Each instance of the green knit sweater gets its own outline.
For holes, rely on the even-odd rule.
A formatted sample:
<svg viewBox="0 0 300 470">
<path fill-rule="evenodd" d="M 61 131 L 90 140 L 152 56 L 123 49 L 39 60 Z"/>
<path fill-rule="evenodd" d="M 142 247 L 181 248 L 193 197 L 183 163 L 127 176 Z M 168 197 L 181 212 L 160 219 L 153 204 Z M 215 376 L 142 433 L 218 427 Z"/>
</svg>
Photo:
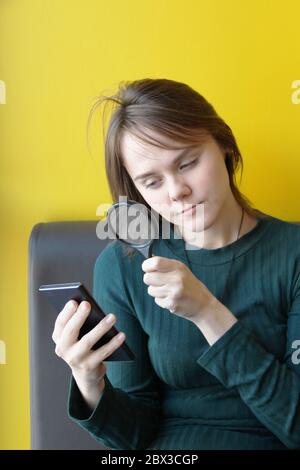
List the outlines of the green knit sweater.
<svg viewBox="0 0 300 470">
<path fill-rule="evenodd" d="M 233 252 L 237 254 L 232 266 L 223 303 L 239 320 L 221 337 L 211 347 L 201 332 L 192 322 L 158 306 L 148 293 L 141 267 L 144 257 L 138 252 L 131 258 L 125 255 L 121 241 L 113 240 L 98 256 L 94 269 L 93 295 L 106 313 L 113 312 L 117 317 L 116 328 L 126 333 L 128 344 L 137 357 L 131 362 L 106 362 L 107 370 L 104 394 L 91 414 L 86 407 L 75 381 L 71 376 L 68 403 L 69 417 L 89 432 L 103 445 L 111 449 L 211 450 L 222 449 L 273 449 L 300 448 L 300 345 L 300 290 L 300 226 L 267 215 L 252 230 L 233 243 L 218 249 L 187 250 L 183 240 L 174 237 L 173 229 L 169 239 L 154 240 L 153 251 L 156 255 L 180 260 L 186 264 L 218 299 L 222 295 Z"/>
</svg>

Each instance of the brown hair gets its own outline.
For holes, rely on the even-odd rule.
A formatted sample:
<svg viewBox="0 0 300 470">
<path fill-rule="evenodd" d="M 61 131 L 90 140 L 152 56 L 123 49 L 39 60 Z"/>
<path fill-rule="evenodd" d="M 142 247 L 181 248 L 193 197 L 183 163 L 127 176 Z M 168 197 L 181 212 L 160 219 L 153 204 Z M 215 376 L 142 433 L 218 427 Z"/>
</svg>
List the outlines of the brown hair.
<svg viewBox="0 0 300 470">
<path fill-rule="evenodd" d="M 239 205 L 244 208 L 247 213 L 255 217 L 265 215 L 253 207 L 249 199 L 239 191 L 236 181 L 236 173 L 241 166 L 241 177 L 243 170 L 243 162 L 241 154 L 231 129 L 217 113 L 213 107 L 203 96 L 186 84 L 168 79 L 146 79 L 120 82 L 118 92 L 111 96 L 99 95 L 93 105 L 88 118 L 87 131 L 94 111 L 103 103 L 111 103 L 113 108 L 106 136 L 103 125 L 103 137 L 105 144 L 105 159 L 106 173 L 113 201 L 117 202 L 121 194 L 142 204 L 151 209 L 135 186 L 122 161 L 121 147 L 120 143 L 124 132 L 130 133 L 143 142 L 149 143 L 161 148 L 170 148 L 146 133 L 147 129 L 153 130 L 171 139 L 176 143 L 180 143 L 187 147 L 191 147 L 203 142 L 209 133 L 225 152 L 225 162 L 228 172 L 232 193 Z M 173 149 L 183 148 L 174 145 Z"/>
</svg>

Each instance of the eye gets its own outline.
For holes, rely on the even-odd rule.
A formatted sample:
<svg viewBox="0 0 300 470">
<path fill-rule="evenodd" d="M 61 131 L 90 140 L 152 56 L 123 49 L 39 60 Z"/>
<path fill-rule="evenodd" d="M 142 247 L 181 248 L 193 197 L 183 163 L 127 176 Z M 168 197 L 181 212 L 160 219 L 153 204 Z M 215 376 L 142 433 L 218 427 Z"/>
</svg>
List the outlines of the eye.
<svg viewBox="0 0 300 470">
<path fill-rule="evenodd" d="M 158 182 L 155 181 L 153 182 L 152 182 L 147 185 L 144 186 L 147 188 L 151 188 L 156 186 L 154 185 Z"/>
<path fill-rule="evenodd" d="M 180 169 L 183 169 L 190 166 L 194 165 L 197 161 L 199 157 L 197 157 L 191 161 L 187 162 L 187 163 L 180 166 Z M 158 181 L 154 181 L 148 184 L 145 184 L 146 189 L 153 188 L 157 187 L 157 183 L 159 183 Z"/>
<path fill-rule="evenodd" d="M 197 161 L 197 158 L 185 164 L 180 166 L 180 169 L 190 166 L 193 164 Z"/>
</svg>

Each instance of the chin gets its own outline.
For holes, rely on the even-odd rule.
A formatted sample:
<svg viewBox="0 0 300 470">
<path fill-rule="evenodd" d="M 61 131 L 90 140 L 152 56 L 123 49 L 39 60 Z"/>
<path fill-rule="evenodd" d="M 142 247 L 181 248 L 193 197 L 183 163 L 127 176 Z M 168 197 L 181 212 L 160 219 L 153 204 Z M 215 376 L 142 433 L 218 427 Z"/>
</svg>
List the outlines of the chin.
<svg viewBox="0 0 300 470">
<path fill-rule="evenodd" d="M 196 214 L 196 213 L 189 215 L 181 219 L 176 221 L 176 225 L 182 229 L 189 231 L 197 232 L 201 232 L 205 229 L 205 225 L 207 225 L 206 220 L 202 211 L 199 212 L 201 213 Z"/>
<path fill-rule="evenodd" d="M 200 221 L 197 224 L 196 221 L 190 221 L 192 222 L 187 222 L 181 225 L 182 229 L 193 232 L 202 232 L 205 230 L 205 226 L 204 222 Z"/>
</svg>

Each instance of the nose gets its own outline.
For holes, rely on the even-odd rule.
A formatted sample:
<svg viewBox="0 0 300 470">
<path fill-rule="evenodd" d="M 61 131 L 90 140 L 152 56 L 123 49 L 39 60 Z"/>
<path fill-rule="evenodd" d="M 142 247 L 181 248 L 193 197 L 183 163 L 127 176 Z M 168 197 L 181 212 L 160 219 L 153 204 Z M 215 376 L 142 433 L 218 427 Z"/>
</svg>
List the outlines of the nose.
<svg viewBox="0 0 300 470">
<path fill-rule="evenodd" d="M 168 190 L 169 194 L 169 197 L 171 201 L 179 201 L 187 196 L 191 193 L 191 190 L 189 186 L 186 181 L 182 178 L 179 176 L 172 178 L 169 182 Z"/>
</svg>

